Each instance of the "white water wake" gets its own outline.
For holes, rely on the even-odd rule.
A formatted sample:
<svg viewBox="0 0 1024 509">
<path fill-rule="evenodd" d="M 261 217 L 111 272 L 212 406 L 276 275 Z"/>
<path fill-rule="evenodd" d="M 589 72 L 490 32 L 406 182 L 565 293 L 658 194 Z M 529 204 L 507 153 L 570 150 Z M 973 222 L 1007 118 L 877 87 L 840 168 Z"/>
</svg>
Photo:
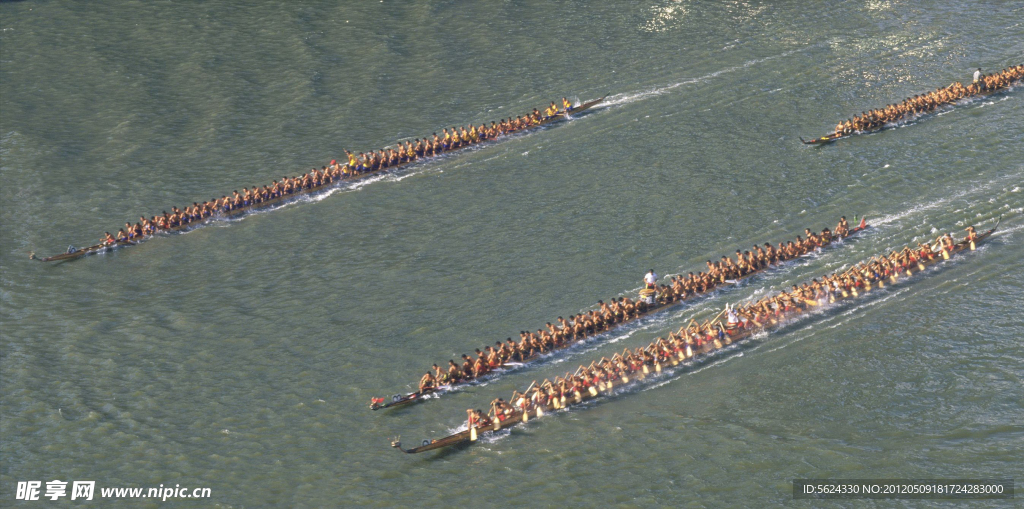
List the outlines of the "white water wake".
<svg viewBox="0 0 1024 509">
<path fill-rule="evenodd" d="M 716 71 L 699 77 L 687 79 L 676 83 L 637 92 L 631 92 L 612 95 L 600 104 L 596 105 L 593 109 L 601 109 L 641 101 L 648 98 L 665 94 L 684 85 L 707 82 L 716 77 L 751 67 L 755 65 L 785 57 L 808 49 L 817 45 L 811 45 L 805 47 L 792 50 L 776 55 L 750 60 L 741 64 Z"/>
</svg>

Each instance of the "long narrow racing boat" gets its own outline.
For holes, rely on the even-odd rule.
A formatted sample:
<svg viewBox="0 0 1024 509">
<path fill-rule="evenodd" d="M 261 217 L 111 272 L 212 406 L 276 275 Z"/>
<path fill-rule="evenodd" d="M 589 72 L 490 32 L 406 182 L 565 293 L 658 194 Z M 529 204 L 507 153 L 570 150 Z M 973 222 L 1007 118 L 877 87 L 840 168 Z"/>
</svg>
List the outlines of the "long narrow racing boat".
<svg viewBox="0 0 1024 509">
<path fill-rule="evenodd" d="M 737 279 L 724 279 L 703 291 L 696 292 L 680 299 L 661 299 L 654 295 L 648 296 L 648 302 L 640 301 L 640 307 L 634 316 L 627 316 L 621 321 L 611 323 L 604 329 L 574 340 L 555 345 L 549 351 L 566 349 L 587 341 L 591 338 L 640 319 L 676 306 L 709 293 L 726 283 L 735 284 L 786 260 L 779 260 L 774 264 L 770 264 L 745 274 Z M 433 389 L 419 390 L 404 394 L 395 394 L 391 398 L 375 397 L 371 399 L 370 410 L 377 410 L 404 407 L 431 399 L 435 399 L 456 387 L 493 379 L 495 372 L 490 375 L 479 378 L 470 378 L 442 384 Z M 545 352 L 536 352 L 533 356 L 510 357 L 495 368 L 499 374 L 522 366 L 541 357 Z M 837 236 L 827 244 L 818 248 L 825 247 L 838 241 L 855 235 L 870 227 L 862 217 L 861 223 L 856 227 L 849 230 L 845 235 Z"/>
<path fill-rule="evenodd" d="M 954 104 L 960 101 L 969 100 L 987 96 L 1007 90 L 1022 80 L 1021 66 L 1013 66 L 1003 72 L 1014 73 L 1004 85 L 987 88 L 981 88 L 976 92 L 967 93 L 956 97 L 946 102 L 935 104 L 919 112 L 902 114 L 899 118 L 879 123 L 865 128 L 840 132 L 835 132 L 816 138 L 805 140 L 800 136 L 799 140 L 806 145 L 825 145 L 840 139 L 851 137 L 855 135 L 872 133 L 884 130 L 929 115 L 941 107 Z M 964 87 L 958 82 L 943 88 L 939 91 L 948 91 L 958 85 L 964 90 L 970 89 L 974 84 Z"/>
<path fill-rule="evenodd" d="M 480 438 L 555 411 L 612 393 L 614 389 L 639 384 L 649 377 L 656 377 L 665 371 L 686 361 L 698 361 L 731 345 L 747 341 L 756 334 L 776 329 L 811 310 L 837 302 L 853 299 L 868 293 L 875 284 L 883 288 L 886 281 L 894 283 L 942 262 L 964 251 L 971 250 L 989 238 L 998 228 L 998 221 L 993 228 L 979 235 L 973 240 L 966 239 L 949 247 L 938 250 L 926 256 L 914 257 L 901 265 L 893 265 L 891 271 L 880 273 L 864 269 L 864 263 L 850 269 L 865 285 L 838 286 L 814 300 L 809 299 L 777 315 L 769 321 L 759 325 L 752 322 L 743 327 L 727 328 L 719 322 L 717 335 L 713 340 L 698 344 L 687 341 L 685 348 L 661 348 L 655 343 L 636 351 L 647 356 L 629 364 L 622 362 L 612 371 L 602 371 L 601 379 L 588 379 L 581 385 L 573 385 L 567 390 L 545 392 L 538 390 L 529 396 L 534 384 L 523 393 L 515 392 L 509 402 L 511 406 L 496 417 L 472 415 L 466 429 L 435 440 L 423 440 L 420 445 L 409 449 L 403 448 L 399 439 L 392 440 L 391 446 L 405 453 L 414 454 L 475 442 Z"/>
<path fill-rule="evenodd" d="M 34 253 L 30 253 L 30 259 L 46 262 L 67 261 L 128 246 L 132 246 L 159 235 L 191 229 L 208 223 L 215 220 L 237 217 L 252 211 L 276 206 L 284 202 L 293 200 L 301 196 L 314 194 L 336 187 L 394 171 L 395 169 L 458 151 L 503 137 L 499 137 L 472 143 L 431 156 L 416 157 L 409 160 L 377 169 L 356 173 L 348 177 L 328 180 L 320 185 L 303 188 L 266 200 L 226 210 L 220 210 L 210 217 L 188 222 L 157 231 L 155 234 L 111 243 L 106 242 L 79 248 L 71 246 L 64 253 L 42 258 L 35 257 Z M 583 103 L 568 110 L 562 110 L 551 116 L 542 119 L 522 129 L 506 134 L 514 134 L 531 130 L 565 119 L 570 119 L 601 103 L 608 95 Z"/>
</svg>

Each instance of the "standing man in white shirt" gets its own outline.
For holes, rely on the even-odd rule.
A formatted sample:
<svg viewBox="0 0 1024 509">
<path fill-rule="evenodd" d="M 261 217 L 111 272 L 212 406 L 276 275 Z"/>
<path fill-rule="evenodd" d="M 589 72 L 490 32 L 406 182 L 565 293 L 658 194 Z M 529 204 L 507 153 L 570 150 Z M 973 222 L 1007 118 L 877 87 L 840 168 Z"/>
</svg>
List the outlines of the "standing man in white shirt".
<svg viewBox="0 0 1024 509">
<path fill-rule="evenodd" d="M 978 68 L 975 72 L 973 76 L 973 82 L 977 83 L 980 79 L 982 73 L 981 72 L 981 68 Z"/>
<path fill-rule="evenodd" d="M 644 277 L 644 282 L 647 289 L 656 289 L 657 287 L 656 283 L 658 278 L 653 269 L 650 269 L 648 273 Z"/>
</svg>

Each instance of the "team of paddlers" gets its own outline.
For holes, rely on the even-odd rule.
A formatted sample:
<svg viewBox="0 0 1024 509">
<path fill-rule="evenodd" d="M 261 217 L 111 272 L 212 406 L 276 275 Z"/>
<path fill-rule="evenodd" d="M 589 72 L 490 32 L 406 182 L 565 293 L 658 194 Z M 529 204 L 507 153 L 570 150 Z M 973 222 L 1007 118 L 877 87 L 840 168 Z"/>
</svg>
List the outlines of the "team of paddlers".
<svg viewBox="0 0 1024 509">
<path fill-rule="evenodd" d="M 470 427 L 489 427 L 496 419 L 503 420 L 539 409 L 561 408 L 610 390 L 615 386 L 628 383 L 631 377 L 641 379 L 652 370 L 660 373 L 663 365 L 674 365 L 695 355 L 731 344 L 732 340 L 772 326 L 821 305 L 883 287 L 888 279 L 894 282 L 901 276 L 908 276 L 924 268 L 923 263 L 940 257 L 947 258 L 957 242 L 948 233 L 936 239 L 935 246 L 924 244 L 905 248 L 854 266 L 840 275 L 834 273 L 775 294 L 766 296 L 753 303 L 734 307 L 728 306 L 715 318 L 699 323 L 694 321 L 663 338 L 659 337 L 645 347 L 625 350 L 610 357 L 604 357 L 563 376 L 533 384 L 523 392 L 515 391 L 507 401 L 502 398 L 492 400 L 489 412 L 467 409 Z M 973 227 L 969 227 L 964 242 L 973 243 L 978 237 Z"/>
<path fill-rule="evenodd" d="M 574 105 L 563 96 L 561 109 L 553 102 L 542 112 L 535 108 L 528 114 L 506 119 L 486 125 L 444 128 L 441 134 L 433 133 L 432 137 L 400 142 L 394 148 L 385 148 L 355 155 L 346 150 L 347 163 L 338 163 L 336 159 L 319 169 L 314 168 L 309 172 L 297 177 L 284 177 L 264 186 L 243 187 L 241 191 L 235 190 L 232 194 L 187 206 L 183 210 L 173 206 L 170 211 L 148 219 L 143 216 L 134 225 L 129 222 L 114 235 L 107 231 L 101 243 L 109 245 L 132 241 L 159 232 L 173 229 L 205 220 L 213 215 L 251 207 L 286 196 L 297 194 L 335 182 L 382 170 L 422 158 L 434 156 L 535 126 L 555 116 L 573 112 Z"/>
<path fill-rule="evenodd" d="M 789 260 L 829 244 L 836 238 L 844 237 L 849 233 L 850 227 L 844 215 L 834 231 L 825 228 L 819 235 L 805 228 L 806 239 L 798 235 L 795 241 L 780 242 L 777 248 L 766 242 L 763 247 L 755 245 L 748 251 L 737 251 L 735 260 L 723 255 L 720 261 L 706 261 L 707 271 L 685 275 L 671 276 L 669 284 L 656 285 L 653 270 L 645 277 L 645 289 L 641 291 L 641 298 L 635 301 L 627 297 L 612 298 L 609 302 L 599 301 L 596 309 L 565 318 L 559 316 L 555 324 L 548 322 L 545 329 L 539 329 L 535 332 L 521 331 L 519 342 L 507 337 L 505 342 L 497 341 L 495 345 L 475 350 L 475 357 L 463 353 L 460 364 L 450 359 L 445 367 L 435 364 L 419 381 L 419 394 L 426 394 L 442 386 L 469 382 L 511 362 L 523 362 L 543 353 L 567 347 L 584 338 L 607 331 L 646 312 L 650 306 L 671 304 L 704 293 L 727 281 L 740 278 L 763 269 L 773 264 Z M 381 404 L 383 399 L 375 398 L 374 404 Z"/>
<path fill-rule="evenodd" d="M 1024 77 L 1024 65 L 1015 65 L 992 74 L 982 75 L 979 69 L 975 74 L 973 82 L 965 87 L 959 80 L 946 87 L 942 87 L 927 93 L 908 98 L 899 103 L 890 104 L 883 108 L 870 110 L 838 124 L 835 130 L 835 136 L 847 135 L 859 131 L 868 131 L 877 129 L 887 124 L 905 120 L 916 115 L 931 111 L 941 106 L 969 97 L 998 90 L 1008 86 Z"/>
</svg>

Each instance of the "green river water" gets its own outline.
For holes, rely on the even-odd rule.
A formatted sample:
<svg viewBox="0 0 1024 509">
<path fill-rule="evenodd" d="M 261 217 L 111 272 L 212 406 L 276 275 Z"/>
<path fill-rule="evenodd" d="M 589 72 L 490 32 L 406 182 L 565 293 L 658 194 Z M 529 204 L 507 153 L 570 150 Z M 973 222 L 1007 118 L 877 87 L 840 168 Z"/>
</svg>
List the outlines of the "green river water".
<svg viewBox="0 0 1024 509">
<path fill-rule="evenodd" d="M 942 501 L 793 501 L 793 478 L 1024 478 L 1024 93 L 1018 89 L 961 103 L 901 127 L 816 148 L 797 140 L 826 133 L 842 118 L 987 71 L 1024 63 L 1024 7 L 1018 2 L 853 1 L 375 2 L 64 2 L 40 0 L 0 5 L 0 506 L 137 507 L 595 507 L 950 506 Z M 1000 232 L 979 250 L 852 303 L 831 307 L 710 359 L 568 411 L 558 412 L 468 447 L 408 457 L 388 447 L 394 435 L 410 446 L 463 427 L 466 409 L 656 337 L 732 303 L 808 280 L 886 251 L 974 224 L 985 230 L 1001 215 Z M 835 224 L 839 216 L 865 215 L 875 227 L 867 234 L 505 375 L 411 408 L 371 413 L 369 398 L 410 391 L 426 368 L 617 295 L 632 295 L 649 267 L 665 274 L 701 269 L 706 259 Z M 27 259 L 93 243 L 126 221 L 324 165 L 347 149 L 363 151 L 459 125 L 524 113 L 565 96 L 583 101 L 609 94 L 606 103 L 579 117 L 283 206 L 69 263 L 43 264 Z M 96 481 L 95 500 L 17 501 L 19 481 Z M 211 488 L 208 500 L 98 499 L 101 487 L 157 487 Z"/>
</svg>

